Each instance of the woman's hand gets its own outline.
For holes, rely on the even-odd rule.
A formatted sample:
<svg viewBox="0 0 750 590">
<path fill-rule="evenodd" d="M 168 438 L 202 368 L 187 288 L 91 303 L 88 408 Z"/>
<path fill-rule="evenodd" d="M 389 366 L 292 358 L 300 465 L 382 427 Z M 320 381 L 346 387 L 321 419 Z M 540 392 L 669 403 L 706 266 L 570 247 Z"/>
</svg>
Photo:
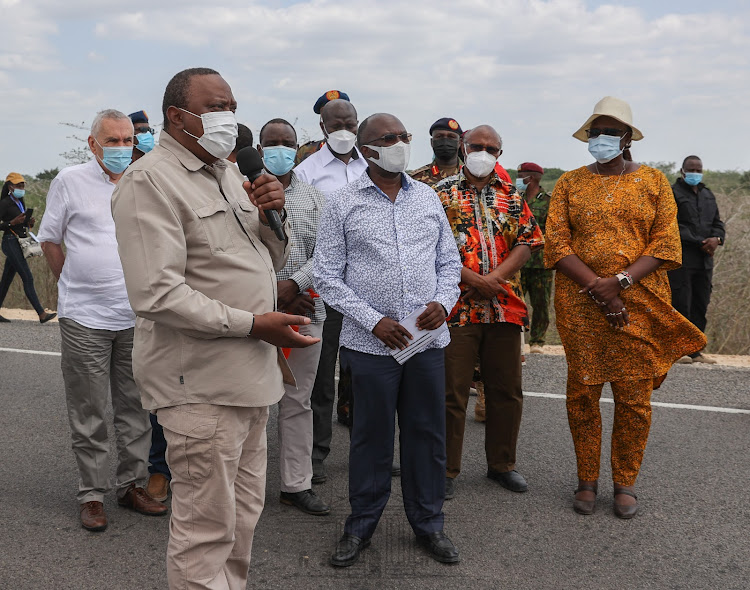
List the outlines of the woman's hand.
<svg viewBox="0 0 750 590">
<path fill-rule="evenodd" d="M 618 297 L 622 288 L 617 278 L 613 277 L 604 278 L 598 277 L 588 283 L 579 293 L 583 293 L 587 292 L 596 302 L 606 304 L 610 302 L 613 298 Z"/>
<path fill-rule="evenodd" d="M 25 217 L 26 217 L 24 213 L 22 213 L 15 218 L 11 220 L 10 224 L 11 226 L 16 225 L 20 225 L 24 223 L 25 221 Z"/>
<path fill-rule="evenodd" d="M 621 329 L 630 324 L 629 315 L 625 305 L 618 295 L 616 296 L 605 305 L 602 310 L 610 326 L 617 329 Z"/>
<path fill-rule="evenodd" d="M 32 217 L 29 222 L 29 228 L 33 228 L 35 226 L 36 220 L 36 219 Z"/>
</svg>

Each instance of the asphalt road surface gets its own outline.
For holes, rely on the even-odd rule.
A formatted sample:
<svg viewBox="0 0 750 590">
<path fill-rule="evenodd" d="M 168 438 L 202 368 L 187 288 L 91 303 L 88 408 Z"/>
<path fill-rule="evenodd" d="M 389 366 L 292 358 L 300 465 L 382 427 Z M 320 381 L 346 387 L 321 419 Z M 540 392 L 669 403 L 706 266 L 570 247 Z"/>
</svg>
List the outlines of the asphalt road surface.
<svg viewBox="0 0 750 590">
<path fill-rule="evenodd" d="M 455 499 L 445 502 L 446 530 L 461 552 L 462 562 L 454 567 L 437 564 L 416 546 L 404 514 L 399 481 L 395 478 L 390 502 L 371 544 L 354 567 L 336 571 L 326 563 L 348 513 L 347 488 L 347 429 L 336 424 L 327 483 L 315 488 L 334 508 L 328 517 L 311 517 L 279 503 L 277 428 L 275 408 L 269 423 L 269 461 L 266 505 L 256 533 L 248 588 L 259 589 L 557 589 L 745 589 L 750 587 L 750 413 L 750 369 L 677 365 L 653 400 L 667 405 L 654 407 L 651 435 L 638 485 L 641 513 L 632 521 L 619 521 L 612 513 L 608 444 L 613 404 L 602 402 L 606 433 L 597 513 L 585 518 L 571 511 L 576 479 L 575 462 L 563 401 L 566 367 L 563 357 L 530 356 L 523 381 L 526 398 L 519 447 L 519 469 L 527 478 L 531 489 L 525 494 L 512 494 L 485 477 L 483 426 L 468 418 L 463 466 Z M 80 527 L 76 502 L 77 471 L 70 445 L 59 356 L 10 351 L 6 349 L 59 352 L 58 327 L 15 321 L 0 328 L 2 387 L 0 486 L 0 589 L 166 589 L 164 558 L 168 535 L 168 519 L 142 516 L 118 507 L 111 493 L 105 503 L 110 525 L 104 533 L 89 533 Z"/>
</svg>

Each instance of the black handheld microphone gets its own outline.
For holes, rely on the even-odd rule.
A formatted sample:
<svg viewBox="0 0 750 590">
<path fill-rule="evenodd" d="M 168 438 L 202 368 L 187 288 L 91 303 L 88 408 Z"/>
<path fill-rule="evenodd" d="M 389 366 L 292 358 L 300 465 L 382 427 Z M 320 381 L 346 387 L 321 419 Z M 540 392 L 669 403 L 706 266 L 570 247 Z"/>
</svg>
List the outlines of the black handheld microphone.
<svg viewBox="0 0 750 590">
<path fill-rule="evenodd" d="M 248 146 L 238 151 L 236 156 L 237 164 L 241 173 L 248 178 L 251 183 L 255 181 L 260 175 L 264 173 L 264 167 L 262 159 L 259 153 L 255 148 Z M 284 231 L 279 213 L 276 210 L 271 209 L 267 210 L 263 210 L 268 222 L 269 226 L 274 232 L 277 238 L 281 241 L 285 241 L 287 238 Z"/>
</svg>

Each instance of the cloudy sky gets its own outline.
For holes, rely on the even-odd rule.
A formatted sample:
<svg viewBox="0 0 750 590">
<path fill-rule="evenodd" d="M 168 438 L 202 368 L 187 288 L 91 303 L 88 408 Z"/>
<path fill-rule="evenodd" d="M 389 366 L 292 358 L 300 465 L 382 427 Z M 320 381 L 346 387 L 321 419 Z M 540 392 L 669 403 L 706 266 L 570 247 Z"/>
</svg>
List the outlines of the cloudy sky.
<svg viewBox="0 0 750 590">
<path fill-rule="evenodd" d="M 78 145 L 62 122 L 89 123 L 98 110 L 114 107 L 127 113 L 143 108 L 160 124 L 163 88 L 173 74 L 187 67 L 206 66 L 219 70 L 232 87 L 239 104 L 238 119 L 257 131 L 269 118 L 282 117 L 294 122 L 301 137 L 319 138 L 318 118 L 312 111 L 313 102 L 327 89 L 347 91 L 362 117 L 381 110 L 397 115 L 414 135 L 411 166 L 416 167 L 430 160 L 428 128 L 437 117 L 453 116 L 465 129 L 484 122 L 494 125 L 506 141 L 500 162 L 511 168 L 526 160 L 569 169 L 590 161 L 585 145 L 571 138 L 571 133 L 587 118 L 597 100 L 608 94 L 629 100 L 645 139 L 634 147 L 634 157 L 641 161 L 679 161 L 689 153 L 699 153 L 710 169 L 749 169 L 750 3 L 740 0 L 627 0 L 615 3 L 578 0 L 350 0 L 346 2 L 327 0 L 129 0 L 123 4 L 98 0 L 0 0 L 0 125 L 6 137 L 0 147 L 0 176 L 12 171 L 31 173 L 66 164 L 59 154 Z"/>
</svg>

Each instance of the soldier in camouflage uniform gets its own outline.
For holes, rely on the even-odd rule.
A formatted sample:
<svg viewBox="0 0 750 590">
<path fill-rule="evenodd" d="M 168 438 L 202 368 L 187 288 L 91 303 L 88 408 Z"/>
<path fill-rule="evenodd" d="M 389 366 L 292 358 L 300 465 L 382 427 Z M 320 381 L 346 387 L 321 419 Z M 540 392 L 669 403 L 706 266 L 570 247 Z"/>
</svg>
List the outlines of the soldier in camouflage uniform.
<svg viewBox="0 0 750 590">
<path fill-rule="evenodd" d="M 460 126 L 454 119 L 445 117 L 438 120 L 430 127 L 431 144 L 434 154 L 434 158 L 432 162 L 410 173 L 411 177 L 432 187 L 445 178 L 456 175 L 460 171 L 459 152 L 459 142 L 463 132 Z"/>
<path fill-rule="evenodd" d="M 528 296 L 533 309 L 529 340 L 531 353 L 541 353 L 545 342 L 545 337 L 549 322 L 549 308 L 554 274 L 554 270 L 545 269 L 543 261 L 543 247 L 531 253 L 531 257 L 521 271 L 521 277 L 522 289 Z M 523 195 L 525 200 L 543 232 L 545 231 L 546 222 L 550 201 L 550 195 L 539 185 L 544 172 L 542 167 L 534 163 L 527 162 L 519 165 L 516 183 L 517 188 Z"/>
</svg>

